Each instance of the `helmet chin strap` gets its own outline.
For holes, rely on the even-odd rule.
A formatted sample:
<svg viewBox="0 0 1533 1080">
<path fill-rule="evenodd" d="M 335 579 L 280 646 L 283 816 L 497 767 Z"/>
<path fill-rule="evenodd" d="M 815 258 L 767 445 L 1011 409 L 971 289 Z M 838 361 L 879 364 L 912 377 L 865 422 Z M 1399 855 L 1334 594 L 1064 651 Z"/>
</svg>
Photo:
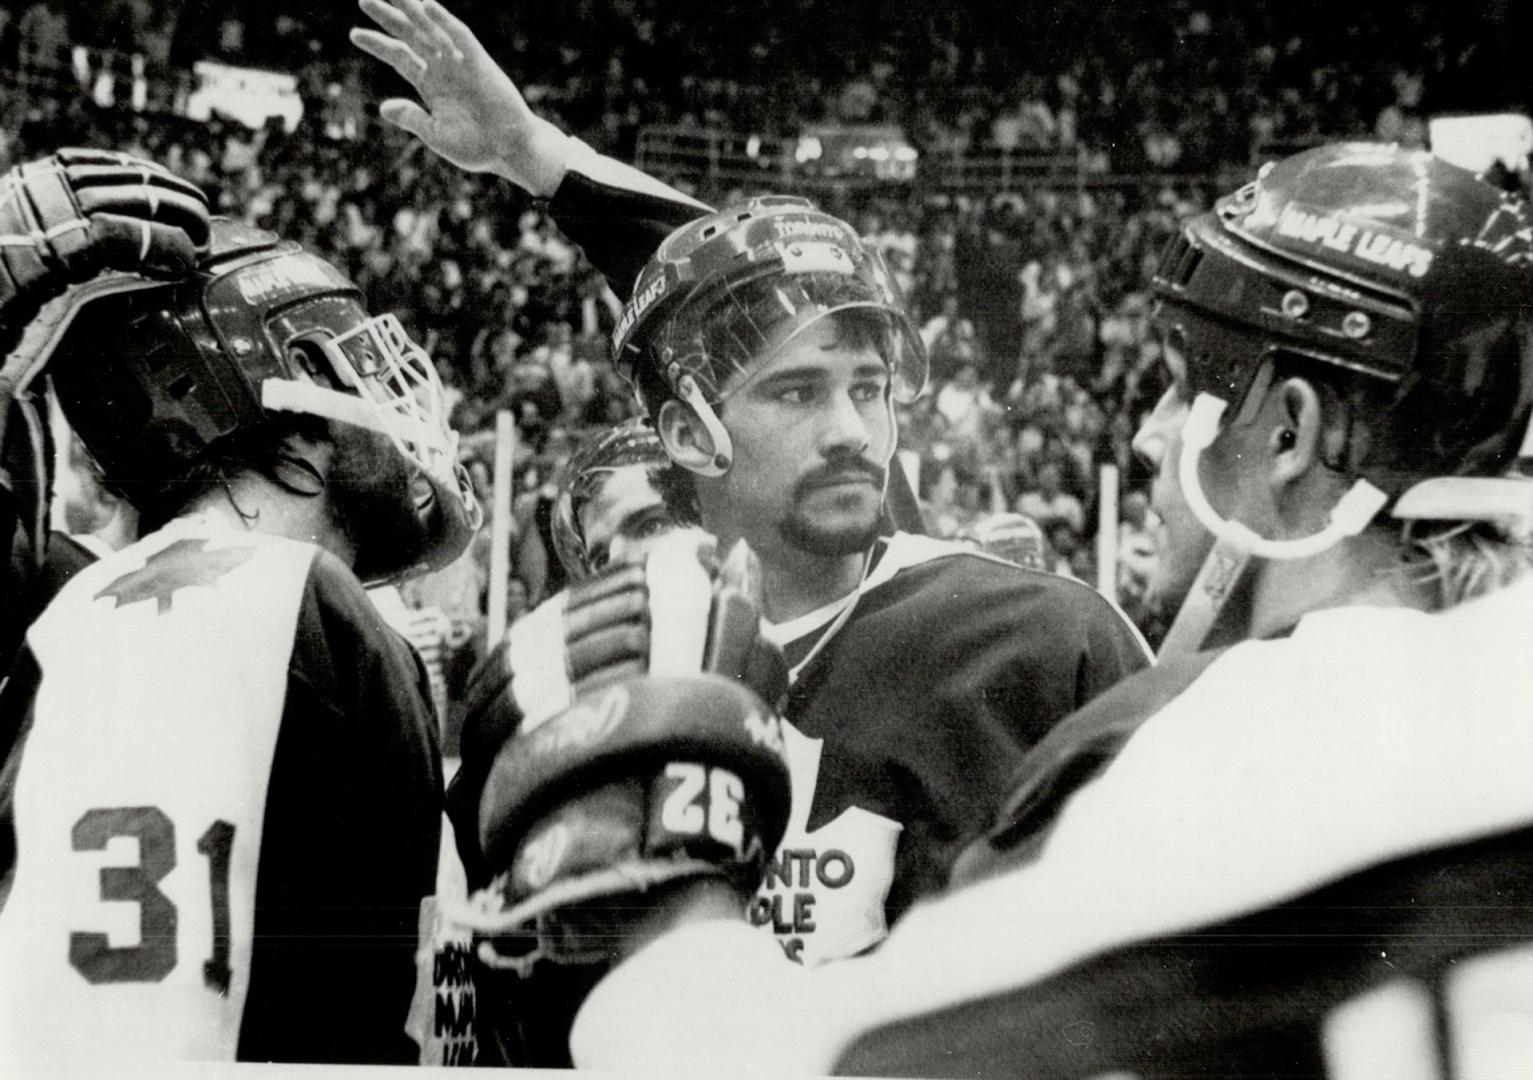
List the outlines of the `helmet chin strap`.
<svg viewBox="0 0 1533 1080">
<path fill-rule="evenodd" d="M 1327 526 L 1311 535 L 1290 540 L 1265 539 L 1240 522 L 1224 519 L 1214 510 L 1201 487 L 1197 466 L 1201 453 L 1215 441 L 1227 403 L 1205 392 L 1196 397 L 1182 430 L 1182 448 L 1178 464 L 1181 492 L 1194 516 L 1215 538 L 1215 545 L 1204 562 L 1160 649 L 1162 656 L 1199 650 L 1252 557 L 1280 560 L 1304 559 L 1324 552 L 1343 539 L 1360 533 L 1388 502 L 1387 495 L 1365 480 L 1358 479 L 1332 510 Z"/>
<path fill-rule="evenodd" d="M 713 446 L 713 456 L 708 463 L 684 466 L 689 470 L 702 476 L 715 477 L 725 475 L 732 463 L 732 442 L 727 431 L 691 374 L 680 374 L 674 381 L 677 396 L 691 408 L 702 424 Z"/>
</svg>

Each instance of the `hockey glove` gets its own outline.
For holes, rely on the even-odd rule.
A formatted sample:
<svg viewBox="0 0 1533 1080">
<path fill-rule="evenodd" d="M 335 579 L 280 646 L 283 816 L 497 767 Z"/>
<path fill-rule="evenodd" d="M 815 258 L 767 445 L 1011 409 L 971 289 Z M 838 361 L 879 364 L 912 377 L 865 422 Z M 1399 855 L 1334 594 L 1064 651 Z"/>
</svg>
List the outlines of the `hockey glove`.
<svg viewBox="0 0 1533 1080">
<path fill-rule="evenodd" d="M 792 798 L 779 721 L 757 695 L 734 680 L 715 675 L 642 677 L 611 683 L 502 747 L 483 786 L 477 834 L 494 878 L 474 894 L 457 920 L 474 933 L 482 1043 L 497 1043 L 505 1063 L 547 1067 L 567 1065 L 567 1033 L 584 998 L 668 889 L 707 879 L 720 883 L 738 895 L 741 916 L 786 828 Z"/>
<path fill-rule="evenodd" d="M 135 271 L 157 277 L 190 271 L 209 238 L 208 209 L 204 193 L 155 164 L 112 151 L 65 149 L 52 156 L 15 167 L 0 178 L 0 389 L 0 573 L 0 610 L 13 611 L 33 587 L 45 555 L 51 476 L 40 433 L 45 425 L 29 386 L 46 364 L 46 327 L 23 337 L 46 301 L 105 269 Z M 0 642 L 0 679 L 9 667 L 11 646 Z M 12 559 L 12 546 L 19 534 L 24 544 Z"/>
<path fill-rule="evenodd" d="M 46 300 L 106 269 L 136 272 L 158 278 L 189 271 L 209 242 L 208 203 L 200 189 L 154 163 L 115 151 L 64 149 L 47 158 L 17 166 L 0 179 L 0 325 L 17 331 Z"/>
<path fill-rule="evenodd" d="M 775 708 L 786 689 L 786 668 L 779 650 L 760 636 L 757 570 L 749 548 L 740 543 L 722 566 L 715 560 L 715 540 L 697 530 L 683 530 L 655 542 L 643 566 L 617 566 L 554 597 L 518 621 L 471 675 L 466 693 L 462 746 L 463 768 L 447 797 L 471 887 L 484 884 L 488 872 L 474 840 L 479 792 L 492 759 L 513 732 L 529 729 L 598 688 L 638 674 L 679 675 L 714 673 L 740 682 Z"/>
</svg>

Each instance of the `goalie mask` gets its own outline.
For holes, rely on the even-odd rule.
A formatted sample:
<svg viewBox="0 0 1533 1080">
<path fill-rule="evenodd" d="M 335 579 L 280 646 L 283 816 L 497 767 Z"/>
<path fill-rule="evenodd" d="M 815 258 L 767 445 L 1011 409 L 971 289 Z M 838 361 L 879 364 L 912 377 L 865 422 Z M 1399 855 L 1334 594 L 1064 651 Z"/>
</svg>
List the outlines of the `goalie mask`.
<svg viewBox="0 0 1533 1080">
<path fill-rule="evenodd" d="M 357 575 L 368 581 L 395 580 L 446 565 L 462 553 L 479 522 L 479 508 L 457 456 L 457 436 L 447 425 L 442 386 L 429 357 L 408 338 L 394 315 L 369 316 L 357 287 L 329 263 L 266 231 L 215 218 L 210 253 L 193 276 L 171 284 L 129 276 L 107 276 L 78 289 L 52 332 L 50 372 L 66 415 L 111 485 L 131 494 L 136 487 L 184 477 L 218 444 L 259 433 L 282 415 L 312 416 L 382 434 L 416 477 L 418 510 L 430 519 L 422 537 L 358 536 Z"/>
<path fill-rule="evenodd" d="M 878 350 L 890 367 L 894 399 L 912 401 L 925 386 L 927 354 L 893 278 L 878 252 L 864 245 L 850 225 L 820 211 L 805 199 L 772 196 L 755 198 L 738 207 L 708 215 L 673 232 L 642 271 L 614 332 L 614 355 L 619 371 L 629 378 L 653 420 L 666 400 L 678 398 L 694 409 L 712 436 L 716 457 L 704 475 L 720 475 L 730 467 L 731 445 L 715 409 L 790 341 L 821 320 L 843 312 L 861 312 L 877 324 Z"/>
<path fill-rule="evenodd" d="M 1527 203 L 1428 153 L 1377 144 L 1346 144 L 1311 150 L 1263 168 L 1257 179 L 1185 223 L 1156 272 L 1157 327 L 1185 363 L 1192 405 L 1183 429 L 1179 479 L 1189 507 L 1217 542 L 1167 640 L 1166 649 L 1197 648 L 1249 557 L 1304 559 L 1358 533 L 1386 507 L 1397 519 L 1498 522 L 1524 534 L 1533 524 L 1532 486 L 1503 476 L 1527 449 L 1525 442 L 1533 403 L 1533 219 Z M 1201 490 L 1196 461 L 1226 425 L 1240 422 L 1261 403 L 1280 362 L 1309 370 L 1338 388 L 1344 408 L 1366 428 L 1366 436 L 1349 436 L 1333 466 L 1356 481 L 1322 530 L 1306 538 L 1279 540 L 1260 537 L 1240 523 L 1221 519 Z"/>
</svg>

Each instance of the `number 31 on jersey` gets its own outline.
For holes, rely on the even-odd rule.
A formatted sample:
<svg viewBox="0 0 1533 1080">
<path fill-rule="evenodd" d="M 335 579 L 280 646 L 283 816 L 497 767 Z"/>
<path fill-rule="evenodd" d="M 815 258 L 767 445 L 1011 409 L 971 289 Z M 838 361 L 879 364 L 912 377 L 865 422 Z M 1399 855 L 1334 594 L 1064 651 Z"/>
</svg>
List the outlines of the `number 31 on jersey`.
<svg viewBox="0 0 1533 1080">
<path fill-rule="evenodd" d="M 99 901 L 132 903 L 138 906 L 138 944 L 113 946 L 107 933 L 96 930 L 71 930 L 68 941 L 68 963 L 90 983 L 159 982 L 181 962 L 177 942 L 180 914 L 177 905 L 160 887 L 177 867 L 175 823 L 156 806 L 93 808 L 76 820 L 70 838 L 74 852 L 105 851 L 113 838 L 125 837 L 137 840 L 139 860 L 131 865 L 103 865 L 99 872 Z M 208 825 L 197 841 L 196 850 L 207 858 L 205 889 L 200 897 L 184 896 L 182 902 L 206 902 L 211 916 L 211 939 L 203 967 L 204 984 L 221 996 L 228 995 L 230 982 L 230 863 L 235 837 L 235 826 L 219 819 Z"/>
</svg>

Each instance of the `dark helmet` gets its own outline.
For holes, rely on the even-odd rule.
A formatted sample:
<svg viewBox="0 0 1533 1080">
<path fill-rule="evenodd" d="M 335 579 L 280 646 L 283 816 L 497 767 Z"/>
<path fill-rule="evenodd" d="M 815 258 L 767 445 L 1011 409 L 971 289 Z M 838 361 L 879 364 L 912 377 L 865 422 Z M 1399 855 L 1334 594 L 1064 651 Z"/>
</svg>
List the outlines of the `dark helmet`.
<svg viewBox="0 0 1533 1080">
<path fill-rule="evenodd" d="M 218 444 L 265 430 L 281 414 L 309 415 L 385 433 L 418 475 L 429 482 L 435 499 L 431 534 L 423 550 L 402 551 L 388 538 L 362 538 L 357 573 L 368 580 L 394 579 L 445 565 L 461 554 L 479 521 L 479 508 L 457 457 L 457 437 L 447 425 L 441 384 L 432 363 L 391 315 L 369 316 L 359 289 L 332 265 L 271 233 L 224 219 L 214 219 L 209 253 L 195 274 L 174 283 L 148 281 L 135 275 L 108 275 L 75 291 L 66 314 L 52 331 L 49 370 L 66 416 L 101 468 L 106 482 L 130 496 L 185 476 Z"/>
<path fill-rule="evenodd" d="M 589 577 L 596 568 L 591 565 L 579 516 L 583 506 L 598 490 L 607 475 L 619 468 L 641 466 L 659 469 L 670 462 L 655 430 L 639 419 L 634 419 L 601 431 L 588 438 L 569 460 L 563 471 L 552 513 L 551 532 L 556 554 L 565 570 L 574 580 Z"/>
<path fill-rule="evenodd" d="M 1343 144 L 1311 150 L 1262 168 L 1257 179 L 1186 223 L 1160 263 L 1153 285 L 1160 300 L 1158 323 L 1185 356 L 1192 392 L 1211 394 L 1237 411 L 1269 359 L 1305 358 L 1336 374 L 1349 373 L 1361 393 L 1370 438 L 1348 449 L 1347 471 L 1370 482 L 1391 500 L 1422 478 L 1502 474 L 1519 454 L 1533 406 L 1533 217 L 1526 202 L 1431 154 L 1378 144 Z"/>
<path fill-rule="evenodd" d="M 800 198 L 768 195 L 701 218 L 672 232 L 640 274 L 613 336 L 614 354 L 619 370 L 632 382 L 653 418 L 667 398 L 717 403 L 731 375 L 748 370 L 813 323 L 835 312 L 859 309 L 876 313 L 886 322 L 882 340 L 899 399 L 915 398 L 926 379 L 926 354 L 894 280 L 877 251 L 866 246 L 849 225 Z"/>
</svg>

